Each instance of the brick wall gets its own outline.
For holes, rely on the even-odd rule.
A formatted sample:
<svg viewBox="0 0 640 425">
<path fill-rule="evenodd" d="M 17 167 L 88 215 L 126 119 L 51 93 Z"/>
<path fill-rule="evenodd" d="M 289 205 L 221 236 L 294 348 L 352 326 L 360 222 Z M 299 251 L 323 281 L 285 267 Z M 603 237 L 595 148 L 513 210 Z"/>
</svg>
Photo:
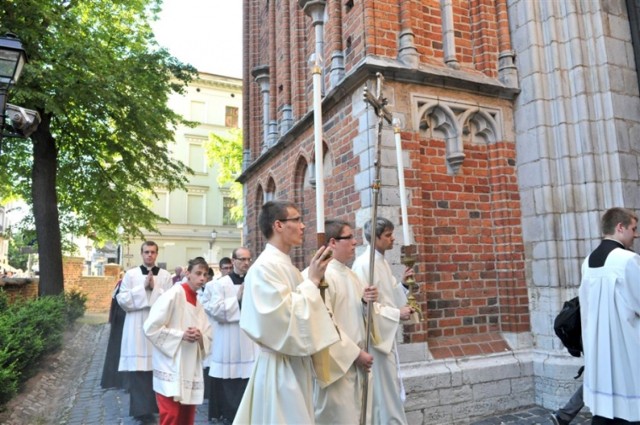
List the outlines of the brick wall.
<svg viewBox="0 0 640 425">
<path fill-rule="evenodd" d="M 604 209 L 618 204 L 638 209 L 637 184 L 638 167 L 623 165 L 637 162 L 637 152 L 629 152 L 629 135 L 638 133 L 638 72 L 626 52 L 632 51 L 625 0 L 602 2 L 534 2 L 527 0 L 464 0 L 438 1 L 364 0 L 327 3 L 323 60 L 326 89 L 323 100 L 324 141 L 333 160 L 333 175 L 327 177 L 326 212 L 355 222 L 361 239 L 361 225 L 370 214 L 371 144 L 375 137 L 375 117 L 362 106 L 362 87 L 378 72 L 384 73 L 389 110 L 401 120 L 406 183 L 409 194 L 409 221 L 418 251 L 417 276 L 426 322 L 407 327 L 400 359 L 414 352 L 422 370 L 406 367 L 414 388 L 407 406 L 411 423 L 466 423 L 475 414 L 536 402 L 552 409 L 569 396 L 576 384 L 567 375 L 567 356 L 552 331 L 553 318 L 564 300 L 576 294 L 580 262 L 600 237 L 596 222 Z M 294 199 L 304 212 L 307 226 L 305 249 L 293 253 L 299 266 L 314 243 L 314 190 L 300 182 L 312 161 L 311 72 L 307 62 L 315 47 L 313 27 L 296 2 L 253 1 L 245 10 L 247 56 L 244 71 L 273 63 L 274 52 L 291 52 L 291 81 L 275 68 L 269 75 L 271 88 L 292 93 L 294 127 L 279 134 L 276 145 L 266 152 L 261 151 L 262 99 L 256 83 L 246 79 L 245 146 L 251 159 L 241 178 L 247 189 L 248 240 L 258 255 L 262 242 L 257 234 L 257 216 L 269 179 L 273 179 L 276 197 Z M 389 128 L 385 123 L 381 209 L 400 229 L 397 181 L 394 174 Z M 285 4 L 291 8 L 291 39 L 269 38 L 269 9 Z M 331 55 L 337 45 L 344 52 L 344 79 L 331 81 Z M 271 97 L 269 120 L 280 121 L 283 98 Z M 501 349 L 518 361 L 502 368 L 487 363 L 500 357 Z M 485 134 L 481 122 L 467 119 L 480 111 L 496 125 Z M 388 254 L 396 272 L 401 268 L 397 248 Z M 458 169 L 449 159 L 462 154 Z M 415 64 L 401 54 L 414 51 Z M 474 371 L 457 372 L 475 362 Z M 576 97 L 584 107 L 575 109 Z M 447 42 L 453 42 L 453 51 L 447 50 Z M 340 13 L 330 12 L 339 3 Z M 602 134 L 610 134 L 603 146 Z M 464 362 L 451 360 L 466 355 Z"/>
<path fill-rule="evenodd" d="M 114 286 L 118 280 L 121 269 L 119 265 L 115 264 L 106 264 L 104 270 L 105 276 L 83 276 L 82 274 L 84 263 L 84 259 L 80 257 L 64 257 L 63 262 L 64 284 L 65 291 L 75 287 L 87 295 L 86 311 L 89 313 L 108 312 L 110 308 L 111 298 Z M 39 280 L 36 276 L 35 278 L 22 278 L 0 279 L 0 287 L 8 294 L 10 302 L 18 298 L 30 299 L 38 297 L 38 288 Z"/>
<path fill-rule="evenodd" d="M 39 279 L 37 278 L 0 278 L 0 288 L 8 295 L 9 302 L 13 302 L 18 299 L 27 299 L 36 298 L 38 295 L 38 289 Z"/>
<path fill-rule="evenodd" d="M 450 10 L 453 22 L 455 67 L 446 65 L 442 30 L 448 28 L 440 1 L 402 4 L 399 0 L 326 3 L 332 12 L 324 24 L 324 55 L 325 97 L 323 101 L 323 133 L 325 145 L 325 215 L 353 222 L 361 242 L 361 226 L 370 214 L 372 162 L 376 117 L 361 99 L 365 83 L 373 90 L 375 83 L 370 78 L 378 68 L 367 69 L 362 60 L 382 60 L 388 109 L 403 122 L 402 136 L 405 153 L 405 181 L 409 195 L 409 224 L 400 223 L 398 186 L 392 136 L 388 133 L 383 136 L 382 179 L 379 207 L 397 227 L 396 236 L 399 243 L 401 225 L 410 225 L 418 251 L 417 282 L 421 284 L 419 299 L 426 314 L 426 322 L 405 327 L 405 342 L 428 342 L 432 356 L 442 358 L 504 351 L 509 348 L 500 333 L 523 333 L 530 329 L 512 114 L 512 95 L 499 80 L 499 54 L 510 47 L 505 1 L 482 0 L 474 2 L 452 0 Z M 250 130 L 245 142 L 254 162 L 244 174 L 247 196 L 246 221 L 255 231 L 247 233 L 246 242 L 257 255 L 265 244 L 258 232 L 257 220 L 264 193 L 272 193 L 274 198 L 294 201 L 300 208 L 306 225 L 304 247 L 294 249 L 291 255 L 297 267 L 305 267 L 316 245 L 315 190 L 308 181 L 314 158 L 311 73 L 308 61 L 316 46 L 311 20 L 295 2 L 288 2 L 291 29 L 283 27 L 287 20 L 285 15 L 274 18 L 276 2 L 255 1 L 245 17 L 251 54 L 246 65 L 251 69 L 269 64 L 269 121 L 282 121 L 282 107 L 293 101 L 294 125 L 291 131 L 278 134 L 278 145 L 262 153 L 262 96 L 256 83 L 248 82 L 251 110 L 245 112 Z M 402 74 L 406 65 L 398 61 L 401 32 L 408 29 L 414 34 L 413 45 L 420 60 L 410 74 Z M 346 77 L 341 81 L 330 81 L 333 62 L 328 58 L 341 45 L 344 51 Z M 425 98 L 421 105 L 451 100 L 450 118 L 436 116 L 439 112 L 424 112 L 416 99 Z M 495 126 L 489 136 L 469 117 L 481 110 Z M 452 152 L 465 155 L 459 169 L 453 171 L 448 159 Z M 388 257 L 398 272 L 402 269 L 398 247 Z M 423 79 L 410 76 L 422 73 Z"/>
<path fill-rule="evenodd" d="M 77 288 L 87 295 L 86 311 L 89 313 L 104 312 L 108 312 L 110 308 L 112 294 L 114 286 L 118 280 L 121 269 L 119 265 L 113 264 L 107 264 L 104 268 L 105 276 L 83 276 L 82 274 L 84 263 L 84 259 L 80 257 L 65 257 L 63 260 L 63 266 L 65 281 L 65 290 L 72 287 Z"/>
<path fill-rule="evenodd" d="M 322 60 L 327 90 L 331 88 L 329 78 L 332 68 L 332 55 L 340 45 L 345 58 L 344 67 L 347 74 L 360 65 L 363 58 L 372 57 L 396 60 L 398 56 L 399 35 L 403 27 L 410 29 L 414 37 L 413 45 L 420 65 L 447 68 L 443 61 L 444 57 L 442 14 L 439 0 L 431 0 L 409 5 L 407 16 L 401 19 L 401 0 L 364 0 L 351 7 L 344 1 L 338 13 L 329 14 L 324 26 L 325 39 Z M 245 26 L 250 31 L 247 49 L 249 59 L 246 71 L 262 66 L 269 66 L 270 87 L 269 121 L 281 123 L 284 111 L 292 106 L 294 122 L 304 116 L 312 106 L 311 66 L 309 62 L 315 50 L 315 39 L 311 21 L 295 1 L 283 3 L 252 0 L 245 16 Z M 498 78 L 499 54 L 511 50 L 505 1 L 484 0 L 472 2 L 453 0 L 451 9 L 455 44 L 453 49 L 456 62 L 463 74 Z M 258 84 L 247 80 L 246 95 L 248 100 L 245 113 L 248 129 L 245 136 L 245 148 L 250 149 L 252 160 L 261 155 L 262 132 L 262 97 Z M 334 2 L 327 2 L 327 10 L 335 7 Z M 289 6 L 287 10 L 277 9 Z"/>
</svg>

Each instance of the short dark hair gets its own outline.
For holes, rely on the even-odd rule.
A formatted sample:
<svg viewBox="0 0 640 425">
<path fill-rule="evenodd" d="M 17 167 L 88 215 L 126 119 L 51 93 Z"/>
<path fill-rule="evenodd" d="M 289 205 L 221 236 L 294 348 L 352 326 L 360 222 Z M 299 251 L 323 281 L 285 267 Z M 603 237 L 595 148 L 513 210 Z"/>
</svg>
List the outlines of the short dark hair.
<svg viewBox="0 0 640 425">
<path fill-rule="evenodd" d="M 238 251 L 243 249 L 249 251 L 251 251 L 248 248 L 244 247 L 238 247 L 232 251 L 232 259 L 237 259 L 238 257 L 237 252 L 238 254 Z"/>
<path fill-rule="evenodd" d="M 156 252 L 160 251 L 159 250 L 158 244 L 156 242 L 149 240 L 144 242 L 143 242 L 141 246 L 141 254 L 144 250 L 144 247 L 147 246 L 153 246 L 156 248 Z"/>
<path fill-rule="evenodd" d="M 188 265 L 187 271 L 190 272 L 194 269 L 193 268 L 201 266 L 208 270 L 209 267 L 208 262 L 202 257 L 196 257 L 193 259 L 189 260 Z"/>
<path fill-rule="evenodd" d="M 219 263 L 219 267 L 221 268 L 225 265 L 230 264 L 232 264 L 232 260 L 228 257 L 224 257 L 220 259 Z"/>
<path fill-rule="evenodd" d="M 630 209 L 618 207 L 614 207 L 607 210 L 602 217 L 601 222 L 601 231 L 603 235 L 613 235 L 615 232 L 615 228 L 619 222 L 625 227 L 628 227 L 632 222 L 632 220 L 638 221 L 637 215 Z"/>
<path fill-rule="evenodd" d="M 287 201 L 268 201 L 262 206 L 259 218 L 259 227 L 265 238 L 270 239 L 273 235 L 273 226 L 276 220 L 282 220 L 287 218 L 287 209 L 292 208 L 298 210 L 298 208 L 293 202 Z"/>
<path fill-rule="evenodd" d="M 327 243 L 332 238 L 336 238 L 340 236 L 344 228 L 348 226 L 351 227 L 351 226 L 347 221 L 343 220 L 334 219 L 330 219 L 325 221 L 325 239 Z"/>
<path fill-rule="evenodd" d="M 213 268 L 209 267 L 208 270 L 208 275 L 209 277 L 213 277 L 214 276 L 214 272 Z"/>
<path fill-rule="evenodd" d="M 378 238 L 387 230 L 393 230 L 394 226 L 391 221 L 383 217 L 377 217 L 376 221 L 376 225 L 375 232 L 376 238 Z M 371 244 L 371 220 L 368 220 L 365 224 L 363 229 L 364 231 L 364 235 L 367 241 Z"/>
</svg>

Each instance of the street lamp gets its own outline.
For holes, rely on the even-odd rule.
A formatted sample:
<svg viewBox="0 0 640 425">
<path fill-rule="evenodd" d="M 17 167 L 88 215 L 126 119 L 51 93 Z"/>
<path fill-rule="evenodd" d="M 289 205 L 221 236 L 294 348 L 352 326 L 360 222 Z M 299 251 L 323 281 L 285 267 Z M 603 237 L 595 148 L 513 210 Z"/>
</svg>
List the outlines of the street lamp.
<svg viewBox="0 0 640 425">
<path fill-rule="evenodd" d="M 214 228 L 211 232 L 210 236 L 209 247 L 209 260 L 211 264 L 214 260 L 213 251 L 213 246 L 217 238 L 217 232 Z"/>
<path fill-rule="evenodd" d="M 5 112 L 7 92 L 18 80 L 22 71 L 23 67 L 27 60 L 25 51 L 20 41 L 15 34 L 7 33 L 3 36 L 0 36 L 0 141 L 2 137 L 1 132 L 4 127 L 5 119 Z"/>
<path fill-rule="evenodd" d="M 27 59 L 26 54 L 21 42 L 14 33 L 6 33 L 4 36 L 0 36 L 0 85 L 7 88 L 17 82 Z"/>
</svg>

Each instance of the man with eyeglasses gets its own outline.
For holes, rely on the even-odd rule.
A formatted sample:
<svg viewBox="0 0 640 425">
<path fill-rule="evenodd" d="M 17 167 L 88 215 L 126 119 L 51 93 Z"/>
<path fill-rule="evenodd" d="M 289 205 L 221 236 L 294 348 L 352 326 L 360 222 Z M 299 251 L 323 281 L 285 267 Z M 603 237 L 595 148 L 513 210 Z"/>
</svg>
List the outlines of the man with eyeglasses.
<svg viewBox="0 0 640 425">
<path fill-rule="evenodd" d="M 243 293 L 245 276 L 251 264 L 251 252 L 245 246 L 233 250 L 232 257 L 233 270 L 228 274 L 207 284 L 202 299 L 205 311 L 213 321 L 215 340 L 209 362 L 210 389 L 209 408 L 209 418 L 226 425 L 232 423 L 250 376 L 257 353 L 257 346 L 240 328 L 239 324 Z"/>
<path fill-rule="evenodd" d="M 331 257 L 327 253 L 331 249 L 320 247 L 311 260 L 306 280 L 288 257 L 294 246 L 301 246 L 305 227 L 298 209 L 293 203 L 284 201 L 269 201 L 262 206 L 259 218 L 259 226 L 267 241 L 266 247 L 248 271 L 243 292 L 240 326 L 261 348 L 235 419 L 234 424 L 314 424 L 312 355 L 339 341 L 339 335 L 325 306 L 318 288 Z"/>
<path fill-rule="evenodd" d="M 363 383 L 373 364 L 373 356 L 363 350 L 366 340 L 365 325 L 366 307 L 374 302 L 373 318 L 374 342 L 391 344 L 395 338 L 396 321 L 385 316 L 384 309 L 376 303 L 378 292 L 376 286 L 370 286 L 356 275 L 346 264 L 353 260 L 357 243 L 353 229 L 348 222 L 341 220 L 326 220 L 325 225 L 325 235 L 327 246 L 333 251 L 333 258 L 327 267 L 324 279 L 328 286 L 325 292 L 325 303 L 333 314 L 333 318 L 340 331 L 341 341 L 328 348 L 333 366 L 328 381 L 322 381 L 317 377 L 314 384 L 315 423 L 328 425 L 339 424 L 349 425 L 359 423 L 362 407 L 362 397 Z M 370 417 L 371 403 L 367 404 Z"/>
<path fill-rule="evenodd" d="M 221 274 L 219 278 L 221 278 L 227 275 L 233 271 L 234 269 L 234 265 L 232 260 L 228 257 L 223 257 L 219 262 L 219 266 L 220 272 Z"/>
<path fill-rule="evenodd" d="M 368 220 L 364 226 L 364 235 L 369 244 L 364 253 L 357 257 L 352 267 L 353 271 L 362 279 L 377 287 L 379 291 L 379 297 L 378 302 L 385 307 L 385 316 L 395 321 L 395 333 L 400 326 L 400 320 L 410 320 L 413 309 L 407 305 L 407 299 L 404 286 L 393 275 L 390 267 L 384 256 L 385 252 L 392 249 L 395 239 L 393 235 L 394 227 L 393 223 L 386 218 L 378 217 L 374 226 Z M 372 344 L 371 350 L 374 360 L 372 371 L 373 377 L 372 424 L 380 425 L 395 424 L 408 424 L 404 409 L 405 394 L 402 380 L 399 374 L 399 361 L 395 339 L 386 344 Z M 374 279 L 369 279 L 370 273 L 369 266 L 371 249 L 375 249 L 374 270 Z M 404 274 L 404 280 L 413 273 L 413 269 L 407 268 Z"/>
</svg>

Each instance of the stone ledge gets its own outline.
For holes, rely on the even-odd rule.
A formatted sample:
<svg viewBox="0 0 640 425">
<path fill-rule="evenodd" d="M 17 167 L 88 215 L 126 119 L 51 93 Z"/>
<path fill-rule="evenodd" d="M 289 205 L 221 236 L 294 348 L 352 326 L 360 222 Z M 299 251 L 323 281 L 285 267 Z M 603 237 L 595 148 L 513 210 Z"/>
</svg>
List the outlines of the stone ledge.
<svg viewBox="0 0 640 425">
<path fill-rule="evenodd" d="M 533 356 L 531 350 L 505 352 L 474 357 L 452 358 L 402 364 L 401 371 L 407 394 L 405 406 L 407 416 L 416 419 L 415 423 L 458 425 L 468 424 L 477 419 L 493 415 L 497 412 L 513 410 L 534 404 Z"/>
</svg>

